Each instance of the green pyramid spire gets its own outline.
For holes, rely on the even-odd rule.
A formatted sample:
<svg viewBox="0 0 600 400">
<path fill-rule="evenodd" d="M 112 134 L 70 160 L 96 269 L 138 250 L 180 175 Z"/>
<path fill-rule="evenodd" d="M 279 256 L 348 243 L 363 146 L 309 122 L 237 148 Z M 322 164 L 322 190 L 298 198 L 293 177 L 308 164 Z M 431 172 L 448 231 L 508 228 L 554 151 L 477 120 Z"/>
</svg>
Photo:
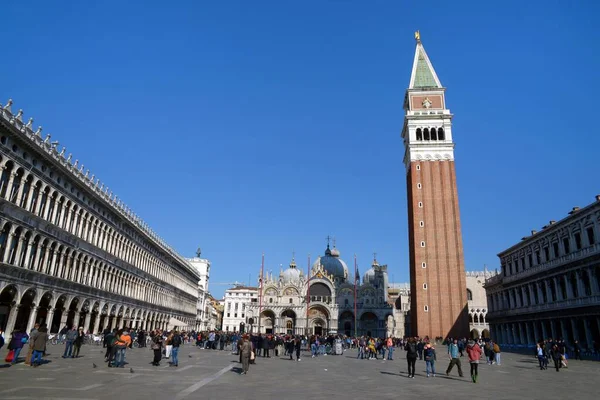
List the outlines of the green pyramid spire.
<svg viewBox="0 0 600 400">
<path fill-rule="evenodd" d="M 410 84 L 409 88 L 414 89 L 437 88 L 442 88 L 441 84 L 420 40 L 417 40 L 417 43 Z"/>
<path fill-rule="evenodd" d="M 415 79 L 414 84 L 414 88 L 438 87 L 433 74 L 428 64 L 422 47 L 420 45 L 420 49 L 418 51 L 418 58 L 417 62 Z"/>
</svg>

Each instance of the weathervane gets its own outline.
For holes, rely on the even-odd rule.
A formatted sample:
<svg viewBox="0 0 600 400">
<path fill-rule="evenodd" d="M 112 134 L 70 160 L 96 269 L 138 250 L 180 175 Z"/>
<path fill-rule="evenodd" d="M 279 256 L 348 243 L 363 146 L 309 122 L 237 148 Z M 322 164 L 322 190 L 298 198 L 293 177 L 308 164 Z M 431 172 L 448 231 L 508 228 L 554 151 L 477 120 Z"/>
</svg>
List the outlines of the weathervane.
<svg viewBox="0 0 600 400">
<path fill-rule="evenodd" d="M 416 30 L 414 34 L 415 40 L 418 42 L 416 43 L 420 43 L 421 39 L 420 35 L 420 31 L 418 30 L 417 31 Z"/>
<path fill-rule="evenodd" d="M 196 255 L 199 259 L 201 255 L 201 249 L 199 246 L 196 252 Z"/>
</svg>

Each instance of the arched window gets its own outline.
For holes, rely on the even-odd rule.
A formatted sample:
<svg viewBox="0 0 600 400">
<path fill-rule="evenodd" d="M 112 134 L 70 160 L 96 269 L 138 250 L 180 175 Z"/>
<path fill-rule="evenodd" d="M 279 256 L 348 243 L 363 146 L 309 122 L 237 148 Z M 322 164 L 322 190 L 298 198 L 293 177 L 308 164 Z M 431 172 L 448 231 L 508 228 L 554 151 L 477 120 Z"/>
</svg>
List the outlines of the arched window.
<svg viewBox="0 0 600 400">
<path fill-rule="evenodd" d="M 417 128 L 416 133 L 416 139 L 419 141 L 423 140 L 422 132 L 421 128 Z"/>
<path fill-rule="evenodd" d="M 431 140 L 437 140 L 437 133 L 435 128 L 432 128 L 431 131 Z"/>
<path fill-rule="evenodd" d="M 438 140 L 445 140 L 444 128 L 438 128 L 437 132 Z"/>
<path fill-rule="evenodd" d="M 430 140 L 429 128 L 428 130 L 428 128 L 424 128 L 424 140 Z"/>
<path fill-rule="evenodd" d="M 349 300 L 347 299 L 345 299 L 345 305 L 348 305 L 349 304 Z"/>
<path fill-rule="evenodd" d="M 467 289 L 467 299 L 468 301 L 472 301 L 473 299 L 472 291 L 469 289 Z"/>
<path fill-rule="evenodd" d="M 269 303 L 273 303 L 273 298 L 270 298 L 269 301 Z"/>
</svg>

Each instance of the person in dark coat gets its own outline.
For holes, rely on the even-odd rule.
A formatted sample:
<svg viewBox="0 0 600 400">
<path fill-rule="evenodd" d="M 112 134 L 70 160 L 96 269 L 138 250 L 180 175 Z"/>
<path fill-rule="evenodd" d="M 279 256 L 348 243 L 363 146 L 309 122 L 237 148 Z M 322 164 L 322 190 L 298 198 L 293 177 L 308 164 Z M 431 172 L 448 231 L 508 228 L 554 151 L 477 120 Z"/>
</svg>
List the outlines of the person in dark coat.
<svg viewBox="0 0 600 400">
<path fill-rule="evenodd" d="M 158 331 L 157 330 L 152 338 L 152 343 L 151 347 L 153 351 L 154 356 L 152 364 L 154 366 L 159 366 L 162 358 L 162 353 L 163 339 L 162 332 Z"/>
<path fill-rule="evenodd" d="M 33 353 L 32 358 L 30 362 L 32 367 L 38 367 L 42 362 L 42 356 L 46 348 L 46 343 L 48 338 L 47 327 L 43 324 L 39 329 L 30 339 L 31 343 L 32 341 Z"/>
<path fill-rule="evenodd" d="M 552 348 L 551 353 L 552 359 L 553 359 L 556 371 L 559 372 L 561 367 L 562 353 L 560 350 L 559 346 L 555 344 Z"/>
<path fill-rule="evenodd" d="M 77 333 L 77 335 L 75 339 L 73 344 L 74 346 L 72 358 L 78 358 L 79 356 L 80 349 L 83 344 L 85 336 L 84 333 L 83 327 L 80 327 Z"/>
<path fill-rule="evenodd" d="M 418 354 L 417 346 L 415 338 L 410 338 L 408 342 L 405 346 L 405 351 L 407 352 L 406 356 L 408 367 L 408 378 L 414 378 L 415 372 L 415 367 L 416 361 Z"/>
<path fill-rule="evenodd" d="M 301 361 L 300 356 L 301 349 L 302 345 L 302 340 L 298 337 L 295 338 L 294 344 L 296 355 L 296 361 Z"/>
<path fill-rule="evenodd" d="M 27 333 L 23 332 L 19 329 L 15 329 L 12 333 L 10 342 L 8 346 L 8 350 L 14 350 L 14 355 L 11 364 L 17 364 L 19 355 L 24 345 L 28 341 L 29 337 Z"/>
<path fill-rule="evenodd" d="M 574 345 L 574 350 L 575 360 L 581 360 L 581 348 L 579 343 L 578 340 L 575 340 Z"/>
</svg>

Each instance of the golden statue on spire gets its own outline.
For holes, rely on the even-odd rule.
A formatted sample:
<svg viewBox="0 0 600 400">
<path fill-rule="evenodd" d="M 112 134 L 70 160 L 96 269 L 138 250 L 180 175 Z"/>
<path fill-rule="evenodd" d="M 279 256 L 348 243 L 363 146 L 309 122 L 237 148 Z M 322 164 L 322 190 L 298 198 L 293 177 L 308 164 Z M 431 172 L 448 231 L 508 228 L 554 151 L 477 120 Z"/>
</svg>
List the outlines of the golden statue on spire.
<svg viewBox="0 0 600 400">
<path fill-rule="evenodd" d="M 419 42 L 421 41 L 420 32 L 418 29 L 416 32 L 415 30 L 414 36 L 416 41 Z"/>
</svg>

